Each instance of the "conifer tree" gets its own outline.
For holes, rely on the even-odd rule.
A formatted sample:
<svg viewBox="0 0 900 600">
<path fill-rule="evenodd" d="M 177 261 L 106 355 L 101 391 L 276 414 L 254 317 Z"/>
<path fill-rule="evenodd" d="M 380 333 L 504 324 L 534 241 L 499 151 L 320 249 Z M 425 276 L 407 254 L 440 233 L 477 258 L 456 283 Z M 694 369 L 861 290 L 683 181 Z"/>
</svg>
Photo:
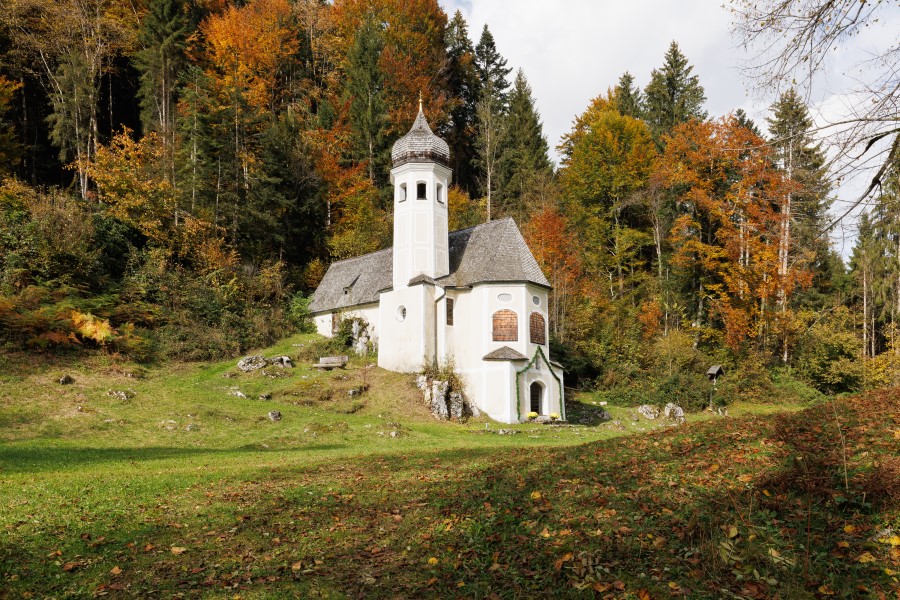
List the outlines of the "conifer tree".
<svg viewBox="0 0 900 600">
<path fill-rule="evenodd" d="M 530 87 L 521 68 L 517 73 L 513 88 L 509 96 L 509 112 L 506 118 L 505 129 L 507 133 L 499 163 L 498 176 L 498 199 L 505 213 L 522 218 L 525 212 L 522 203 L 530 187 L 538 176 L 553 171 L 548 155 L 548 146 Z"/>
<path fill-rule="evenodd" d="M 387 110 L 384 98 L 384 77 L 379 66 L 379 60 L 384 47 L 381 25 L 375 20 L 374 15 L 369 14 L 362 23 L 350 52 L 348 64 L 348 92 L 350 96 L 350 113 L 356 157 L 368 161 L 368 173 L 370 181 L 376 182 L 375 174 L 384 172 L 386 147 L 384 134 L 387 122 Z"/>
<path fill-rule="evenodd" d="M 790 178 L 801 187 L 791 194 L 790 211 L 790 237 L 784 242 L 794 254 L 807 253 L 812 254 L 811 267 L 816 277 L 814 285 L 820 288 L 829 286 L 834 262 L 827 236 L 821 235 L 826 225 L 830 188 L 825 169 L 826 158 L 820 144 L 815 141 L 811 134 L 813 123 L 806 106 L 795 90 L 791 89 L 784 93 L 772 106 L 771 115 L 767 120 L 771 144 L 775 149 L 780 164 Z"/>
<path fill-rule="evenodd" d="M 762 134 L 755 122 L 752 120 L 742 108 L 738 108 L 734 113 L 734 116 L 739 126 L 740 126 L 748 130 L 757 136 L 762 137 Z"/>
<path fill-rule="evenodd" d="M 634 78 L 627 70 L 620 78 L 615 90 L 616 107 L 622 115 L 634 118 L 643 118 L 644 108 L 644 97 L 639 87 L 634 84 Z"/>
<path fill-rule="evenodd" d="M 490 221 L 492 217 L 492 206 L 493 194 L 497 184 L 498 163 L 500 159 L 502 146 L 506 134 L 505 127 L 505 120 L 499 98 L 493 91 L 492 87 L 489 83 L 483 90 L 477 106 L 477 112 L 478 126 L 476 140 L 476 165 L 479 169 L 480 175 L 480 184 L 486 200 L 486 220 Z"/>
<path fill-rule="evenodd" d="M 693 68 L 680 50 L 677 42 L 672 41 L 665 55 L 664 64 L 661 69 L 652 71 L 651 80 L 645 91 L 646 118 L 658 144 L 663 135 L 669 132 L 677 125 L 693 118 L 704 120 L 708 113 L 702 108 L 706 100 L 705 94 L 697 76 L 691 74 Z"/>
<path fill-rule="evenodd" d="M 182 0 L 151 0 L 149 11 L 142 24 L 139 34 L 140 49 L 134 54 L 133 63 L 140 73 L 140 86 L 138 91 L 141 107 L 141 120 L 145 132 L 158 131 L 165 145 L 172 146 L 176 117 L 175 113 L 177 78 L 185 63 L 184 53 L 191 27 Z"/>
<path fill-rule="evenodd" d="M 482 191 L 486 199 L 488 222 L 492 217 L 492 205 L 493 195 L 497 185 L 497 173 L 503 140 L 505 136 L 505 119 L 509 83 L 506 78 L 512 69 L 506 66 L 507 62 L 497 51 L 493 36 L 485 24 L 478 44 L 475 49 L 475 65 L 479 78 L 477 113 L 476 159 Z"/>
<path fill-rule="evenodd" d="M 477 122 L 477 108 L 479 77 L 475 65 L 475 52 L 468 34 L 467 23 L 459 10 L 448 24 L 446 36 L 447 56 L 446 79 L 450 96 L 450 117 L 446 137 L 451 149 L 451 165 L 457 185 L 470 194 L 474 194 L 476 190 L 475 174 L 472 163 L 475 157 L 474 139 Z"/>
<path fill-rule="evenodd" d="M 501 108 L 505 110 L 507 103 L 508 90 L 510 85 L 507 78 L 513 68 L 507 66 L 507 60 L 501 56 L 497 50 L 493 36 L 485 23 L 480 39 L 475 49 L 475 63 L 480 82 L 479 97 L 489 91 L 499 99 Z"/>
</svg>

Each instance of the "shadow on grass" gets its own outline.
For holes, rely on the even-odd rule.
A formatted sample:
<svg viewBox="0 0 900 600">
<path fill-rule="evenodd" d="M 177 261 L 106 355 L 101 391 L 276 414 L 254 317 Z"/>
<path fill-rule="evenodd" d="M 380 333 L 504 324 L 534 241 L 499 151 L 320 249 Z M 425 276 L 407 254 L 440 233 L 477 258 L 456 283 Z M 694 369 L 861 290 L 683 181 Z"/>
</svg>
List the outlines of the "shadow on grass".
<svg viewBox="0 0 900 600">
<path fill-rule="evenodd" d="M 59 541 L 21 536 L 21 546 L 0 544 L 0 571 L 19 575 L 12 591 L 65 592 L 66 580 L 87 589 L 110 585 L 129 586 L 103 589 L 122 597 L 182 593 L 191 597 L 232 594 L 238 588 L 252 597 L 288 597 L 316 590 L 325 597 L 386 598 L 591 597 L 595 592 L 616 597 L 769 598 L 812 598 L 833 590 L 852 598 L 861 584 L 875 597 L 893 585 L 879 568 L 889 564 L 890 554 L 871 545 L 868 532 L 898 515 L 876 511 L 865 514 L 835 504 L 834 497 L 821 489 L 842 485 L 842 453 L 816 463 L 808 487 L 792 473 L 794 454 L 814 452 L 834 442 L 827 434 L 832 420 L 839 417 L 848 448 L 860 444 L 889 456 L 897 450 L 882 415 L 900 415 L 898 401 L 885 397 L 879 410 L 868 415 L 859 401 L 846 414 L 817 409 L 779 418 L 726 419 L 648 435 L 597 442 L 571 448 L 457 449 L 428 452 L 400 450 L 268 473 L 253 471 L 242 474 L 242 481 L 204 490 L 211 503 L 201 519 L 191 520 L 187 498 L 168 500 L 182 515 L 150 521 L 138 518 L 105 523 L 109 552 L 79 542 L 98 524 L 74 522 L 65 534 L 68 555 L 80 556 L 86 567 L 60 577 L 46 558 Z M 153 553 L 122 551 L 134 539 L 161 547 Z M 169 545 L 189 547 L 183 557 L 168 551 Z M 770 498 L 767 486 L 788 477 Z M 125 572 L 118 580 L 108 574 L 115 565 Z M 865 548 L 874 562 L 856 560 Z"/>
<path fill-rule="evenodd" d="M 319 444 L 289 449 L 265 448 L 259 445 L 223 449 L 162 447 L 154 446 L 142 448 L 121 448 L 117 447 L 105 448 L 71 448 L 61 447 L 55 448 L 20 446 L 16 447 L 0 446 L 0 474 L 50 472 L 109 463 L 128 463 L 133 464 L 154 461 L 182 460 L 197 457 L 222 457 L 246 454 L 305 453 L 323 452 L 346 449 L 346 445 L 334 444 Z"/>
</svg>

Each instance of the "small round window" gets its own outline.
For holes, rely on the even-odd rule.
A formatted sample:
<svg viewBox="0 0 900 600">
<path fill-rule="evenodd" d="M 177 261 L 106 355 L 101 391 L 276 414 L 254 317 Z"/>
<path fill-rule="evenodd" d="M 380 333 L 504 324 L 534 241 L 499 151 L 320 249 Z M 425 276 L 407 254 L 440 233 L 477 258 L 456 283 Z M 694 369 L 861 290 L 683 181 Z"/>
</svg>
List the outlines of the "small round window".
<svg viewBox="0 0 900 600">
<path fill-rule="evenodd" d="M 402 305 L 398 307 L 396 315 L 396 319 L 400 322 L 404 321 L 406 317 L 407 313 L 407 311 L 406 307 Z"/>
<path fill-rule="evenodd" d="M 503 293 L 498 295 L 498 300 L 502 302 L 510 302 L 512 299 L 512 295 L 508 293 Z"/>
<path fill-rule="evenodd" d="M 532 300 L 534 305 L 540 306 L 539 305 L 541 304 L 540 298 L 537 296 L 533 296 Z"/>
</svg>

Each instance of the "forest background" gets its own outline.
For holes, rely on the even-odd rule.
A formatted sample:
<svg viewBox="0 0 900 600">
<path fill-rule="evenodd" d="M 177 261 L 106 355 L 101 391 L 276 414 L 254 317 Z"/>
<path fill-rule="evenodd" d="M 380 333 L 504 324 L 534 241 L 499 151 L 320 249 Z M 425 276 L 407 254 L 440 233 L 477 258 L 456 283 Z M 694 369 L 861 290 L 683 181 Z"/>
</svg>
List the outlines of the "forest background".
<svg viewBox="0 0 900 600">
<path fill-rule="evenodd" d="M 435 0 L 246 0 L 1 0 L 0 23 L 0 345 L 1 351 L 114 352 L 139 360 L 203 360 L 238 354 L 308 325 L 306 303 L 330 262 L 391 245 L 390 147 L 411 126 L 421 93 L 428 121 L 449 144 L 455 184 L 449 193 L 451 231 L 505 216 L 515 219 L 554 288 L 549 309 L 552 351 L 567 367 L 567 384 L 603 389 L 614 397 L 641 403 L 673 400 L 696 409 L 710 398 L 704 371 L 712 364 L 726 365 L 718 398 L 811 397 L 900 384 L 900 164 L 892 153 L 847 265 L 827 241 L 832 180 L 802 93 L 787 88 L 771 107 L 765 123 L 754 123 L 741 111 L 709 116 L 702 83 L 674 40 L 643 90 L 627 72 L 589 103 L 560 144 L 561 165 L 554 166 L 526 74 L 509 68 L 486 25 L 476 37 L 459 12 L 449 17 Z"/>
</svg>

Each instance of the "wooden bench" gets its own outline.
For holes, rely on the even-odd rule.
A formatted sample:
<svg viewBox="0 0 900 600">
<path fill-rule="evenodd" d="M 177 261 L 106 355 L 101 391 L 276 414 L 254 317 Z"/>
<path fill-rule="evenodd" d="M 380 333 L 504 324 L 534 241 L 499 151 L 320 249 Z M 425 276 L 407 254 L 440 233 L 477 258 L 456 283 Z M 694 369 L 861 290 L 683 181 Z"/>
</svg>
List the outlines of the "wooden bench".
<svg viewBox="0 0 900 600">
<path fill-rule="evenodd" d="M 349 358 L 346 356 L 330 356 L 320 357 L 319 363 L 313 364 L 313 367 L 321 369 L 330 370 L 336 368 L 344 368 L 348 363 Z"/>
</svg>

